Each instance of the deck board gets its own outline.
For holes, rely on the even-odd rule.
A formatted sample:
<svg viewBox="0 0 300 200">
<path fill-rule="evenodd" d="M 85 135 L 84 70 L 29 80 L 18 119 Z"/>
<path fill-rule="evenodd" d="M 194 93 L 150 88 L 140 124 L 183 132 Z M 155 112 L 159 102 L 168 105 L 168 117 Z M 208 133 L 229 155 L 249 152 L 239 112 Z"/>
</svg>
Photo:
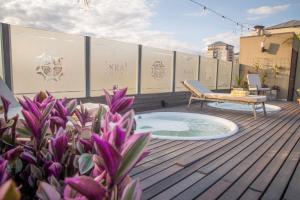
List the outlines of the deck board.
<svg viewBox="0 0 300 200">
<path fill-rule="evenodd" d="M 146 159 L 134 168 L 131 174 L 134 178 L 140 178 L 143 190 L 142 199 L 188 199 L 283 199 L 295 199 L 299 193 L 295 184 L 299 184 L 300 170 L 299 164 L 300 150 L 300 108 L 296 103 L 288 102 L 272 102 L 273 104 L 278 105 L 283 108 L 280 112 L 269 114 L 266 118 L 259 112 L 257 119 L 253 119 L 252 113 L 223 110 L 205 107 L 201 112 L 199 105 L 193 105 L 189 110 L 185 106 L 156 110 L 154 111 L 170 111 L 202 113 L 225 118 L 233 121 L 239 125 L 239 132 L 232 136 L 223 139 L 202 141 L 176 141 L 155 139 L 150 142 L 149 148 L 152 152 Z"/>
</svg>

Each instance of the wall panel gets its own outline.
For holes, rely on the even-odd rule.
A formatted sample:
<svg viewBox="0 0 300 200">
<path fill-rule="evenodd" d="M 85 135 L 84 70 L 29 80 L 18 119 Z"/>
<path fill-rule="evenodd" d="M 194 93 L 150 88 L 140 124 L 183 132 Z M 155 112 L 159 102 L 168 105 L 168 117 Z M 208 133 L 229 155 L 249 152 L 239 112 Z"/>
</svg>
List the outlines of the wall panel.
<svg viewBox="0 0 300 200">
<path fill-rule="evenodd" d="M 85 69 L 84 46 L 84 37 L 73 35 L 34 29 L 15 26 L 11 26 L 11 49 L 12 57 L 13 91 L 15 95 L 23 95 L 32 96 L 37 92 L 43 90 L 47 90 L 57 97 L 67 97 L 71 98 L 76 97 L 85 97 Z"/>
<path fill-rule="evenodd" d="M 200 62 L 200 81 L 202 84 L 208 88 L 213 90 L 216 89 L 216 85 L 217 69 L 217 59 L 209 58 L 205 57 L 201 57 Z"/>
<path fill-rule="evenodd" d="M 173 52 L 165 50 L 148 47 L 143 47 L 142 52 L 142 56 L 141 79 L 141 93 L 149 93 L 172 92 L 173 69 Z"/>
<path fill-rule="evenodd" d="M 118 86 L 119 88 L 128 87 L 128 94 L 137 94 L 137 81 L 138 59 L 138 45 L 132 44 L 109 40 L 92 38 L 91 41 L 91 96 L 98 96 L 103 94 L 102 89 L 112 90 L 113 86 Z"/>
<path fill-rule="evenodd" d="M 221 60 L 219 60 L 218 77 L 218 89 L 230 89 L 231 79 L 232 62 Z"/>
<path fill-rule="evenodd" d="M 175 83 L 175 91 L 186 91 L 185 87 L 183 86 L 181 82 L 185 80 L 197 80 L 198 78 L 198 67 L 199 57 L 196 55 L 188 54 L 180 52 L 177 52 L 176 55 L 176 64 Z"/>
<path fill-rule="evenodd" d="M 4 75 L 3 62 L 3 57 L 2 42 L 2 25 L 0 22 L 0 76 L 3 80 Z"/>
</svg>

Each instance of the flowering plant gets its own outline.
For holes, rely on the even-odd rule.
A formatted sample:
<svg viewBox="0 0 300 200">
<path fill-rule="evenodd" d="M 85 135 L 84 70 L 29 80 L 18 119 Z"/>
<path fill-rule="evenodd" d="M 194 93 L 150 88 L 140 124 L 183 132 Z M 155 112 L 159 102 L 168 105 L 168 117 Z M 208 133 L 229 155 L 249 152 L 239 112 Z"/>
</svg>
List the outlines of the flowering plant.
<svg viewBox="0 0 300 200">
<path fill-rule="evenodd" d="M 4 117 L 0 121 L 0 199 L 20 199 L 21 193 L 23 199 L 37 198 L 42 199 L 89 199 L 107 199 L 111 200 L 140 199 L 141 195 L 141 188 L 139 182 L 130 178 L 129 173 L 131 169 L 149 153 L 146 148 L 150 138 L 150 133 L 144 133 L 134 134 L 134 111 L 130 110 L 135 98 L 126 96 L 127 88 L 119 90 L 114 89 L 112 96 L 105 90 L 106 101 L 109 109 L 100 106 L 96 115 L 92 115 L 81 103 L 78 109 L 76 100 L 56 99 L 49 93 L 40 92 L 32 99 L 25 97 L 19 101 L 23 109 L 24 120 L 19 120 L 18 116 L 8 119 L 9 101 L 1 96 L 2 104 L 1 111 Z"/>
</svg>

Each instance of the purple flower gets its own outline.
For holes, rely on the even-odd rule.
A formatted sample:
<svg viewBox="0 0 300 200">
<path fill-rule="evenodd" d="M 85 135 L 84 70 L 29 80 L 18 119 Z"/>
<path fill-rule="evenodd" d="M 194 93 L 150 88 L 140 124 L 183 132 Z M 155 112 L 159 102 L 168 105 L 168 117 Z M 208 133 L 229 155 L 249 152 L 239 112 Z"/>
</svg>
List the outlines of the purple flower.
<svg viewBox="0 0 300 200">
<path fill-rule="evenodd" d="M 81 139 L 80 137 L 79 142 L 81 144 L 82 144 L 85 151 L 85 152 L 89 152 L 92 151 L 93 147 L 93 142 L 91 140 L 87 139 Z"/>
<path fill-rule="evenodd" d="M 40 141 L 41 139 L 41 131 L 42 127 L 40 122 L 38 118 L 35 117 L 35 115 L 28 111 L 24 109 L 23 108 L 22 113 L 23 114 L 26 124 L 23 124 L 29 129 L 30 129 L 34 137 L 37 141 Z"/>
<path fill-rule="evenodd" d="M 31 164 L 36 164 L 37 160 L 36 158 L 31 152 L 27 151 L 23 151 L 21 155 L 20 154 L 21 159 L 26 161 Z"/>
<path fill-rule="evenodd" d="M 134 101 L 134 97 L 126 97 L 127 88 L 123 88 L 125 89 L 115 90 L 113 92 L 113 96 L 111 96 L 105 89 L 104 91 L 106 99 L 106 102 L 110 109 L 110 112 L 113 113 L 119 113 L 124 111 L 128 109 L 133 105 Z"/>
<path fill-rule="evenodd" d="M 11 161 L 9 160 L 13 160 L 17 158 L 22 153 L 23 149 L 21 146 L 18 146 L 13 149 L 8 150 L 7 152 L 3 154 L 3 156 L 5 159 Z"/>
<path fill-rule="evenodd" d="M 106 191 L 104 187 L 99 183 L 90 177 L 86 176 L 77 176 L 79 177 L 67 178 L 65 179 L 65 183 L 67 184 L 76 191 L 90 200 L 101 200 L 104 198 Z M 67 187 L 64 189 L 68 189 Z"/>
<path fill-rule="evenodd" d="M 9 179 L 9 174 L 7 172 L 8 161 L 6 160 L 1 160 L 0 158 L 0 185 L 1 185 L 6 181 Z"/>
<path fill-rule="evenodd" d="M 50 144 L 49 149 L 50 147 L 50 152 L 52 152 L 55 161 L 60 162 L 64 154 L 68 147 L 68 139 L 66 134 L 62 127 L 57 132 L 54 138 L 52 138 Z"/>
<path fill-rule="evenodd" d="M 94 145 L 95 145 L 97 153 L 101 156 L 104 162 L 105 168 L 108 173 L 109 173 L 110 177 L 114 177 L 116 174 L 119 167 L 121 161 L 121 157 L 119 153 L 117 151 L 111 144 L 104 140 L 100 138 L 100 136 L 96 134 L 93 134 Z"/>
<path fill-rule="evenodd" d="M 49 173 L 57 178 L 59 177 L 62 171 L 62 166 L 61 164 L 57 162 L 53 162 L 48 168 Z"/>
<path fill-rule="evenodd" d="M 59 129 L 60 127 L 65 128 L 68 121 L 68 116 L 72 116 L 75 111 L 77 104 L 77 100 L 75 99 L 67 103 L 66 100 L 67 99 L 58 99 L 60 100 L 56 100 L 55 106 L 53 111 L 52 112 L 51 122 L 50 127 L 51 127 L 51 131 L 54 132 L 56 126 L 56 129 Z"/>
</svg>

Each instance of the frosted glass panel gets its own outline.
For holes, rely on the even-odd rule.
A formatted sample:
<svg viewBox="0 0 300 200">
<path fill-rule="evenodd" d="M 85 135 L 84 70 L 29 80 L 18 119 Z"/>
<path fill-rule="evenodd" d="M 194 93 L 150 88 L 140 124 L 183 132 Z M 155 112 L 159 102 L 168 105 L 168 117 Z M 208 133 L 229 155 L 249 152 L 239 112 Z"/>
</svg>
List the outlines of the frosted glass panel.
<svg viewBox="0 0 300 200">
<path fill-rule="evenodd" d="M 198 67 L 199 57 L 196 55 L 194 55 L 178 52 L 176 54 L 176 66 L 175 81 L 176 79 L 175 86 L 175 90 L 178 91 L 186 91 L 185 87 L 183 86 L 181 82 L 185 80 L 198 80 Z"/>
<path fill-rule="evenodd" d="M 200 62 L 200 81 L 202 84 L 210 89 L 216 89 L 216 84 L 217 66 L 217 59 L 209 58 L 205 57 L 201 57 Z"/>
<path fill-rule="evenodd" d="M 231 76 L 232 62 L 221 60 L 219 60 L 218 77 L 218 89 L 230 89 Z"/>
<path fill-rule="evenodd" d="M 12 65 L 13 79 L 13 91 L 15 95 L 20 95 L 24 94 L 30 96 L 41 90 L 47 90 L 57 97 L 61 97 L 65 96 L 70 98 L 75 97 L 85 97 L 85 76 L 84 43 L 84 37 L 66 34 L 33 29 L 14 26 L 11 26 Z"/>
<path fill-rule="evenodd" d="M 2 42 L 2 27 L 0 22 L 0 76 L 3 80 L 4 75 L 3 72 L 4 72 L 3 67 L 3 55 L 2 44 L 1 46 Z"/>
<path fill-rule="evenodd" d="M 235 87 L 237 86 L 237 80 L 239 77 L 239 73 L 240 67 L 239 63 L 235 63 L 233 64 L 232 75 L 232 86 Z"/>
<path fill-rule="evenodd" d="M 164 50 L 147 47 L 143 47 L 142 52 L 142 58 L 141 81 L 141 93 L 151 93 L 170 92 L 172 91 L 173 67 L 173 52 Z"/>
<path fill-rule="evenodd" d="M 102 39 L 96 39 L 92 38 L 91 43 L 91 96 L 98 96 L 103 95 L 103 88 L 108 90 L 112 89 L 114 85 L 118 86 L 119 88 L 128 87 L 128 94 L 137 94 L 137 81 L 138 59 L 138 45 L 131 44 L 108 40 Z"/>
</svg>

